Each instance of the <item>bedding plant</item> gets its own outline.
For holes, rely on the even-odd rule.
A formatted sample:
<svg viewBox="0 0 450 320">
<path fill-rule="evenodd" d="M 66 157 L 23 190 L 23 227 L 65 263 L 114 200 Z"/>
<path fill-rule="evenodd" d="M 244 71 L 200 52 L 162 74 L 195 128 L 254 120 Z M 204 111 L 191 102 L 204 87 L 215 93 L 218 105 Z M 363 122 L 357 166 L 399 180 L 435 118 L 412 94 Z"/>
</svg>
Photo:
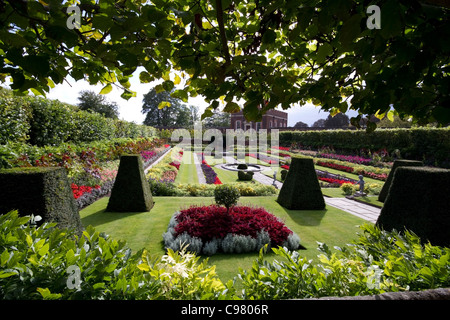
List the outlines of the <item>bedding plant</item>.
<svg viewBox="0 0 450 320">
<path fill-rule="evenodd" d="M 167 231 L 163 236 L 165 247 L 174 251 L 179 250 L 185 246 L 188 250 L 199 254 L 212 255 L 218 252 L 231 253 L 257 252 L 265 246 L 283 246 L 296 251 L 300 246 L 300 238 L 293 232 L 278 218 L 261 207 L 242 206 L 236 205 L 239 197 L 239 190 L 231 185 L 223 185 L 216 188 L 215 196 L 216 204 L 205 206 L 193 206 L 176 212 L 171 218 Z"/>
</svg>

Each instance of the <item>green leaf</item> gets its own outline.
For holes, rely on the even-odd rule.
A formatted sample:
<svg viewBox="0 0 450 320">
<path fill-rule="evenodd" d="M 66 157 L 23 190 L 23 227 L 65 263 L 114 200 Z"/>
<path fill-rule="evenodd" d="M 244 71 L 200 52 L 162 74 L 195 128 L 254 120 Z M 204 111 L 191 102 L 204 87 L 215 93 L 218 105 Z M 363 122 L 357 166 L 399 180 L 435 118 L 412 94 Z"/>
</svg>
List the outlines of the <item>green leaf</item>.
<svg viewBox="0 0 450 320">
<path fill-rule="evenodd" d="M 49 245 L 48 243 L 44 245 L 38 252 L 39 255 L 42 256 L 46 255 L 48 253 L 49 249 Z"/>
<path fill-rule="evenodd" d="M 158 109 L 162 109 L 166 107 L 170 107 L 171 105 L 171 103 L 166 101 L 163 101 L 159 103 L 158 108 Z"/>
<path fill-rule="evenodd" d="M 111 92 L 112 90 L 112 86 L 111 84 L 107 84 L 105 87 L 104 86 L 100 92 L 100 94 L 107 94 Z"/>
<path fill-rule="evenodd" d="M 205 120 L 204 119 L 212 116 L 213 114 L 212 110 L 209 108 L 205 109 L 205 110 L 201 117 L 201 120 Z"/>
<path fill-rule="evenodd" d="M 171 80 L 167 80 L 163 82 L 162 85 L 165 90 L 166 91 L 170 92 L 174 88 L 174 84 Z"/>
<path fill-rule="evenodd" d="M 16 272 L 12 272 L 0 271 L 0 279 L 5 278 L 7 278 L 13 276 L 17 274 Z"/>
<path fill-rule="evenodd" d="M 344 46 L 351 44 L 357 37 L 361 32 L 361 26 L 362 16 L 359 14 L 355 14 L 346 21 L 344 23 L 342 27 L 339 32 L 339 39 Z"/>
<path fill-rule="evenodd" d="M 224 112 L 233 113 L 239 112 L 241 109 L 239 105 L 237 103 L 233 102 L 228 102 L 223 110 Z"/>
<path fill-rule="evenodd" d="M 130 100 L 129 99 L 136 96 L 136 92 L 128 90 L 124 90 L 124 91 L 121 95 L 122 98 L 126 100 Z"/>
<path fill-rule="evenodd" d="M 317 62 L 320 64 L 324 62 L 326 60 L 327 56 L 331 55 L 333 52 L 333 48 L 330 44 L 326 43 L 322 43 L 324 44 L 321 44 L 317 52 Z"/>
<path fill-rule="evenodd" d="M 275 41 L 277 36 L 276 35 L 275 31 L 274 31 L 271 29 L 267 29 L 264 34 L 262 38 L 262 43 L 267 44 L 273 44 Z"/>
<path fill-rule="evenodd" d="M 54 300 L 59 299 L 63 296 L 60 294 L 55 294 L 51 293 L 49 289 L 47 288 L 37 288 L 37 291 L 40 293 L 44 300 Z"/>
<path fill-rule="evenodd" d="M 186 91 L 179 89 L 181 90 L 176 90 L 170 95 L 173 97 L 182 100 L 184 102 L 188 102 L 188 95 Z"/>
</svg>

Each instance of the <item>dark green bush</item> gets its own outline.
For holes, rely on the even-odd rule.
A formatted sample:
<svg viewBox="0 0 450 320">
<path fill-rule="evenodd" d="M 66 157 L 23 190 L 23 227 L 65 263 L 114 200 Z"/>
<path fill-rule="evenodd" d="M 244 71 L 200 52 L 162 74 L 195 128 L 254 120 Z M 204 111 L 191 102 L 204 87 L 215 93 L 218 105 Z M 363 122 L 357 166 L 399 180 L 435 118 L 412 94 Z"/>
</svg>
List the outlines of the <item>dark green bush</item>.
<svg viewBox="0 0 450 320">
<path fill-rule="evenodd" d="M 219 205 L 223 205 L 227 208 L 227 212 L 233 205 L 237 204 L 238 198 L 239 200 L 240 194 L 239 189 L 232 185 L 223 184 L 225 185 L 217 185 L 214 191 L 215 202 Z"/>
<path fill-rule="evenodd" d="M 0 87 L 0 145 L 6 144 L 9 141 L 25 142 L 28 138 L 28 134 L 30 127 L 31 110 L 28 101 L 22 98 L 17 97 L 13 98 L 10 92 Z"/>
<path fill-rule="evenodd" d="M 425 242 L 429 241 L 431 244 L 441 246 L 450 246 L 450 216 L 449 212 L 450 204 L 450 170 L 424 167 L 398 167 L 395 171 L 391 186 L 387 197 L 376 224 L 381 228 L 389 231 L 395 229 L 399 231 L 406 229 L 415 233 Z"/>
<path fill-rule="evenodd" d="M 279 193 L 277 201 L 284 207 L 288 209 L 299 210 L 319 210 L 325 208 L 325 204 L 314 166 L 313 159 L 311 158 L 305 158 L 293 157 L 292 160 L 289 171 Z"/>
<path fill-rule="evenodd" d="M 392 168 L 390 171 L 385 183 L 384 184 L 382 188 L 378 197 L 378 201 L 384 202 L 388 194 L 389 188 L 392 182 L 393 177 L 396 169 L 397 168 L 401 166 L 423 166 L 423 164 L 421 161 L 409 160 L 395 160 L 393 164 Z"/>
<path fill-rule="evenodd" d="M 122 155 L 120 158 L 120 163 L 116 178 L 107 207 L 106 211 L 115 212 L 140 212 L 149 211 L 153 208 L 154 204 L 149 184 L 145 177 L 142 160 L 140 155 Z"/>
<path fill-rule="evenodd" d="M 29 142 L 34 145 L 42 146 L 47 145 L 58 145 L 70 140 L 70 137 L 73 132 L 74 128 L 73 114 L 74 110 L 58 101 L 53 101 L 36 97 L 30 100 L 30 104 L 32 112 L 32 116 L 30 122 Z"/>
<path fill-rule="evenodd" d="M 250 171 L 248 172 L 240 170 L 239 172 L 238 170 L 238 179 L 244 181 L 249 181 L 253 179 L 253 177 L 254 173 Z"/>
<path fill-rule="evenodd" d="M 288 170 L 284 169 L 282 169 L 280 173 L 281 175 L 281 180 L 283 181 L 285 180 L 288 173 Z"/>
<path fill-rule="evenodd" d="M 245 170 L 249 168 L 248 167 L 247 164 L 238 164 L 237 169 L 241 170 Z"/>
<path fill-rule="evenodd" d="M 17 168 L 0 170 L 0 212 L 8 212 L 12 210 L 19 210 L 20 214 L 25 215 L 39 215 L 42 219 L 41 223 L 48 222 L 52 222 L 56 223 L 58 227 L 73 229 L 78 233 L 82 233 L 82 226 L 76 203 L 72 193 L 71 187 L 64 168 L 43 167 Z"/>
</svg>

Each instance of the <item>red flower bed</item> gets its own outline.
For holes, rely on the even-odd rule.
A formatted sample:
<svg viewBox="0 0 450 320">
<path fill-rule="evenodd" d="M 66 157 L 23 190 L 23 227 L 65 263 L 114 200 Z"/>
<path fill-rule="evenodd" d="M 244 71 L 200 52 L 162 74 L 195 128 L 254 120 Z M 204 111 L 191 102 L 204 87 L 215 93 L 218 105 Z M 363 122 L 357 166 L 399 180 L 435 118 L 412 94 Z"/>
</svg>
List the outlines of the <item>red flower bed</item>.
<svg viewBox="0 0 450 320">
<path fill-rule="evenodd" d="M 322 166 L 332 168 L 338 170 L 347 172 L 351 173 L 355 170 L 351 167 L 345 166 L 327 162 L 317 161 L 317 163 L 315 164 Z"/>
<path fill-rule="evenodd" d="M 203 242 L 210 241 L 215 238 L 224 238 L 228 233 L 256 237 L 258 232 L 263 229 L 269 233 L 272 245 L 281 245 L 288 237 L 292 232 L 279 219 L 262 208 L 255 208 L 244 206 L 238 206 L 231 208 L 229 214 L 225 207 L 214 205 L 208 206 L 193 206 L 180 212 L 176 219 L 178 223 L 175 229 L 177 236 L 185 232 L 191 236 L 201 238 Z"/>
<path fill-rule="evenodd" d="M 178 170 L 179 170 L 181 163 L 177 162 L 178 161 L 174 161 L 168 164 L 172 166 L 173 166 Z"/>
<path fill-rule="evenodd" d="M 350 183 L 354 184 L 353 182 L 346 180 L 337 179 L 325 177 L 318 177 L 319 180 L 330 183 L 335 184 L 343 185 L 341 184 L 345 183 Z"/>
<path fill-rule="evenodd" d="M 93 188 L 89 186 L 79 186 L 73 183 L 72 182 L 71 187 L 72 191 L 75 199 L 77 199 L 86 193 L 90 193 L 91 192 Z M 100 187 L 99 185 L 95 185 L 94 187 L 95 189 L 99 189 Z"/>
<path fill-rule="evenodd" d="M 275 146 L 271 148 L 281 150 L 288 151 L 291 149 L 288 147 L 282 147 L 278 146 L 278 147 Z"/>
</svg>

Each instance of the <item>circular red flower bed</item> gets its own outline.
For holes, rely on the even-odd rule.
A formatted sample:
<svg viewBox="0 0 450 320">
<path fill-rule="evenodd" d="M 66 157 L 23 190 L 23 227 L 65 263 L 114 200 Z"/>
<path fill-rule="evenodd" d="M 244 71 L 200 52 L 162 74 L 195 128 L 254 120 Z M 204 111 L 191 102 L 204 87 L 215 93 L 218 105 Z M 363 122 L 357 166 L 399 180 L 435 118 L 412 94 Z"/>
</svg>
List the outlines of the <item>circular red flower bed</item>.
<svg viewBox="0 0 450 320">
<path fill-rule="evenodd" d="M 192 237 L 200 238 L 204 243 L 219 238 L 223 238 L 228 234 L 248 236 L 255 238 L 260 230 L 265 230 L 269 234 L 272 247 L 282 245 L 293 232 L 289 229 L 276 217 L 268 212 L 263 208 L 256 208 L 245 206 L 236 206 L 231 208 L 229 213 L 225 207 L 214 205 L 208 206 L 195 206 L 180 211 L 176 218 L 177 224 L 175 228 L 175 237 L 186 232 Z"/>
</svg>

